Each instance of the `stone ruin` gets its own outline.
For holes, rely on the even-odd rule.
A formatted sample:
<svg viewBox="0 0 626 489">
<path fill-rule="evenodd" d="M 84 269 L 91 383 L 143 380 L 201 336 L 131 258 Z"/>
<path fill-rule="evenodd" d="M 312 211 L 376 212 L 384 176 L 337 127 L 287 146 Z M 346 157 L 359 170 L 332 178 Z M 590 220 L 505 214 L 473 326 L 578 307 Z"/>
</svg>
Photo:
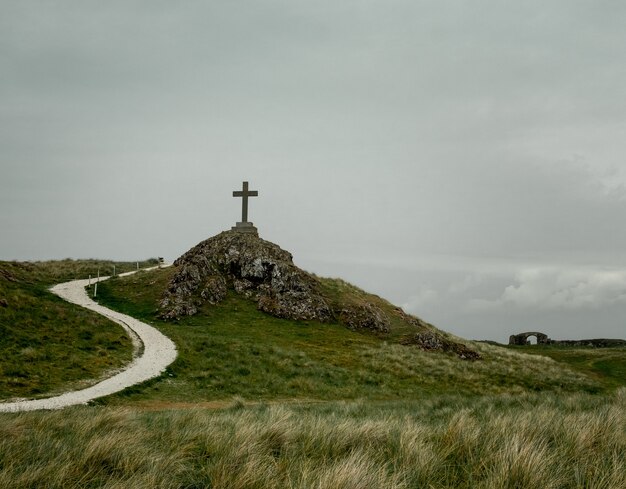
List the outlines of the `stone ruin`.
<svg viewBox="0 0 626 489">
<path fill-rule="evenodd" d="M 611 347 L 626 346 L 626 340 L 616 339 L 601 339 L 567 340 L 551 340 L 546 334 L 538 332 L 528 332 L 509 336 L 509 345 L 526 345 L 530 344 L 528 338 L 534 336 L 536 337 L 538 345 L 544 345 L 549 344 L 575 346 L 606 347 Z"/>
<path fill-rule="evenodd" d="M 550 344 L 552 341 L 546 334 L 538 332 L 528 332 L 509 336 L 509 345 L 525 345 L 530 344 L 528 338 L 534 336 L 535 336 L 537 340 L 537 344 Z"/>
</svg>

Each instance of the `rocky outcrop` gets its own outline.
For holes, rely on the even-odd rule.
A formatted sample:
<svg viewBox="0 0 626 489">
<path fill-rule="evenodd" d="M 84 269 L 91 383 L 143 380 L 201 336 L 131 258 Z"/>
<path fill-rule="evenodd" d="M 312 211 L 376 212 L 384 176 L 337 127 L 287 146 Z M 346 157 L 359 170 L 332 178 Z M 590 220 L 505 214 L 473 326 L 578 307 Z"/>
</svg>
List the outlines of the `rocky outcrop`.
<svg viewBox="0 0 626 489">
<path fill-rule="evenodd" d="M 481 358 L 479 353 L 467 347 L 466 345 L 449 340 L 442 335 L 433 331 L 426 331 L 404 336 L 399 343 L 406 345 L 414 345 L 425 351 L 450 352 L 454 353 L 460 358 L 466 360 L 477 360 Z"/>
<path fill-rule="evenodd" d="M 0 269 L 0 278 L 2 278 L 10 282 L 17 282 L 17 280 L 8 270 Z"/>
<path fill-rule="evenodd" d="M 364 329 L 380 333 L 388 333 L 390 329 L 390 322 L 382 310 L 374 304 L 368 303 L 362 304 L 352 304 L 346 305 L 338 311 L 338 317 L 339 321 L 353 331 L 362 330 Z"/>
<path fill-rule="evenodd" d="M 288 319 L 330 321 L 335 315 L 319 291 L 319 285 L 314 277 L 294 265 L 291 254 L 273 243 L 260 239 L 257 235 L 227 231 L 202 242 L 175 261 L 173 265 L 178 268 L 161 302 L 162 316 L 169 319 L 195 314 L 203 303 L 217 304 L 224 299 L 229 289 L 257 302 L 259 309 L 275 316 Z"/>
<path fill-rule="evenodd" d="M 161 317 L 173 320 L 198 313 L 204 304 L 218 304 L 233 292 L 256 302 L 258 309 L 277 317 L 295 320 L 314 320 L 322 322 L 337 322 L 354 331 L 367 331 L 386 338 L 393 336 L 392 326 L 411 333 L 402 337 L 401 344 L 414 345 L 426 351 L 443 352 L 452 352 L 464 359 L 474 360 L 480 358 L 479 354 L 461 343 L 456 343 L 437 332 L 434 327 L 379 298 L 363 291 L 339 279 L 320 279 L 295 266 L 291 254 L 277 245 L 259 238 L 255 233 L 245 233 L 234 231 L 227 231 L 201 242 L 174 262 L 175 270 L 160 303 Z"/>
</svg>

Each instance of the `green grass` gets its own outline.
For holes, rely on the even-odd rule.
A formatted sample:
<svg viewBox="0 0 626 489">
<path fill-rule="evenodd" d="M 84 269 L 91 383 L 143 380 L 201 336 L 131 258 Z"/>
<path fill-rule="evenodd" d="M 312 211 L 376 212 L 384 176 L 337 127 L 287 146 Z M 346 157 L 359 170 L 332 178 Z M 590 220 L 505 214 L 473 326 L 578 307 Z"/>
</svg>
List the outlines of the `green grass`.
<svg viewBox="0 0 626 489">
<path fill-rule="evenodd" d="M 158 320 L 158 300 L 174 270 L 164 269 L 100 283 L 99 296 L 102 303 L 152 324 L 172 338 L 179 348 L 179 357 L 163 376 L 89 405 L 54 412 L 0 413 L 0 487 L 95 488 L 330 489 L 504 488 L 517 489 L 583 488 L 612 489 L 626 487 L 626 389 L 623 385 L 624 349 L 588 349 L 572 347 L 533 347 L 505 348 L 468 341 L 484 358 L 474 362 L 462 361 L 452 354 L 428 353 L 365 333 L 353 333 L 341 325 L 281 320 L 259 312 L 254 303 L 232 294 L 219 306 L 206 306 L 199 314 L 173 323 Z M 60 352 L 71 350 L 87 368 L 98 359 L 107 340 L 94 334 L 104 330 L 123 336 L 121 329 L 105 320 L 62 301 L 45 289 L 51 284 L 84 275 L 95 262 L 58 262 L 43 264 L 0 264 L 0 291 L 10 307 L 0 309 L 0 323 L 12 340 L 0 344 L 3 353 L 12 351 L 23 333 L 24 348 L 0 365 L 22 364 L 58 337 L 64 338 L 48 356 L 25 362 L 33 369 L 28 380 L 65 368 L 73 381 L 56 374 L 56 387 L 89 377 L 80 367 L 68 365 Z M 339 301 L 377 301 L 364 292 L 338 280 L 323 280 L 326 296 Z M 380 299 L 376 306 L 393 315 L 394 308 Z"/>
<path fill-rule="evenodd" d="M 257 404 L 248 406 L 236 399 L 229 408 L 217 411 L 200 408 L 148 411 L 114 408 L 75 407 L 61 412 L 0 415 L 0 487 L 22 488 L 45 487 L 52 489 L 93 487 L 120 488 L 302 489 L 390 489 L 449 488 L 572 489 L 577 488 L 616 489 L 626 487 L 626 388 L 609 397 L 574 394 L 556 396 L 550 393 L 476 397 L 442 396 L 428 400 L 372 403 L 363 401 L 292 405 Z"/>
<path fill-rule="evenodd" d="M 64 261 L 27 263 L 13 262 L 0 262 L 0 399 L 38 397 L 62 390 L 81 386 L 86 381 L 96 379 L 112 369 L 118 368 L 130 361 L 132 354 L 132 344 L 122 328 L 97 314 L 66 302 L 47 290 L 51 285 L 76 278 L 86 278 L 90 273 L 95 277 L 99 267 L 102 275 L 111 273 L 114 263 L 118 272 L 133 269 L 136 264 L 89 260 L 62 260 Z"/>
<path fill-rule="evenodd" d="M 614 387 L 626 386 L 626 347 L 597 348 L 582 346 L 536 345 L 529 346 L 508 346 L 513 350 L 535 355 L 547 356 L 559 362 L 568 364 L 575 369 L 601 381 L 606 385 Z"/>
<path fill-rule="evenodd" d="M 464 361 L 451 354 L 427 353 L 416 348 L 382 340 L 373 335 L 353 332 L 338 324 L 326 324 L 278 319 L 257 310 L 253 302 L 231 293 L 225 301 L 215 306 L 207 305 L 197 315 L 172 322 L 158 320 L 158 299 L 175 270 L 164 269 L 111 280 L 102 284 L 98 298 L 103 304 L 152 324 L 173 340 L 178 347 L 179 357 L 162 378 L 132 388 L 101 401 L 109 404 L 183 402 L 196 402 L 228 399 L 235 395 L 250 399 L 350 399 L 365 398 L 375 400 L 420 398 L 448 393 L 463 393 L 467 395 L 482 395 L 488 393 L 516 393 L 547 390 L 567 392 L 578 391 L 599 392 L 609 387 L 603 381 L 545 357 L 540 360 L 502 348 L 476 343 L 471 345 L 482 353 L 483 359 L 475 362 Z"/>
<path fill-rule="evenodd" d="M 407 320 L 407 316 L 400 308 L 377 296 L 367 292 L 341 279 L 336 279 L 317 277 L 321 285 L 321 291 L 333 310 L 340 310 L 346 307 L 357 306 L 372 305 L 379 309 L 389 321 L 389 334 L 383 336 L 387 338 L 393 340 L 407 334 L 414 333 L 417 331 L 431 330 L 435 327 L 417 318 L 414 318 L 414 324 L 410 324 Z"/>
</svg>

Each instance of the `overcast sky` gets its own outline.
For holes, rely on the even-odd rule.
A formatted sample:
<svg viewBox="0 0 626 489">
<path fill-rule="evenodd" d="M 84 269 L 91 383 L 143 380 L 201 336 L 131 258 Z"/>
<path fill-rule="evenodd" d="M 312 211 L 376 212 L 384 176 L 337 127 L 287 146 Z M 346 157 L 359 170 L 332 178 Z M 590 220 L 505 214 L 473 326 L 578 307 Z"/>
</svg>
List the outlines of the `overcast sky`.
<svg viewBox="0 0 626 489">
<path fill-rule="evenodd" d="M 245 179 L 261 196 L 251 199 L 250 216 L 261 236 L 291 251 L 298 266 L 319 274 L 343 277 L 460 336 L 505 341 L 510 334 L 537 329 L 554 338 L 626 337 L 626 3 L 618 0 L 332 1 L 257 0 L 189 1 L 0 1 L 0 259 L 107 258 L 132 260 L 157 255 L 172 261 L 196 243 L 231 227 L 240 217 L 240 200 L 231 197 Z"/>
</svg>

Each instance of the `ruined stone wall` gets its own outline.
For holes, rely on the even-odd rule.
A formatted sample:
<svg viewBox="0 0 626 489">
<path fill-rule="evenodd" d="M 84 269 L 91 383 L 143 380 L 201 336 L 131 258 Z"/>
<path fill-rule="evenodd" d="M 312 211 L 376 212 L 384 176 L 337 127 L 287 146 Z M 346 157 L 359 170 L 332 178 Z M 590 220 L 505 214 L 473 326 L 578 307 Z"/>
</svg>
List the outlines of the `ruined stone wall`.
<svg viewBox="0 0 626 489">
<path fill-rule="evenodd" d="M 608 347 L 626 346 L 626 340 L 616 339 L 595 339 L 573 340 L 551 340 L 546 334 L 538 332 L 528 332 L 509 336 L 509 345 L 529 345 L 528 338 L 534 336 L 537 338 L 537 344 L 551 344 L 573 346 Z"/>
<path fill-rule="evenodd" d="M 509 339 L 509 345 L 528 345 L 528 337 L 535 336 L 537 339 L 537 344 L 548 344 L 552 342 L 549 337 L 545 334 L 538 332 L 528 332 L 515 335 L 511 335 Z"/>
</svg>

